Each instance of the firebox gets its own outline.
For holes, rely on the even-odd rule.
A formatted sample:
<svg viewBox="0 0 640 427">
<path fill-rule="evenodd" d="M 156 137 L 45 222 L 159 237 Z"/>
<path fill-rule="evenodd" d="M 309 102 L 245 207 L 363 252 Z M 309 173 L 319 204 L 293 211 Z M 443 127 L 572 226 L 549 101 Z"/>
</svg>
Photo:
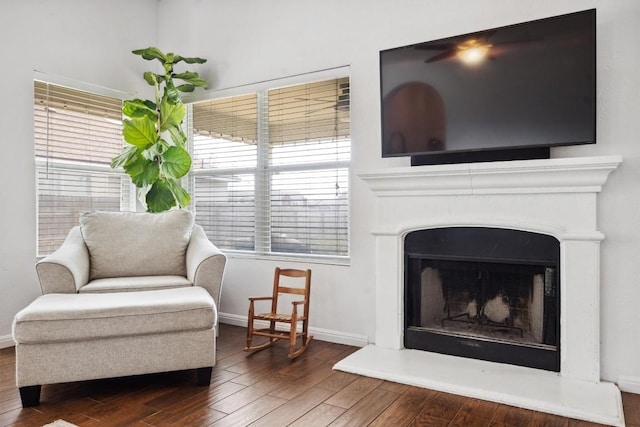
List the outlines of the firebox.
<svg viewBox="0 0 640 427">
<path fill-rule="evenodd" d="M 475 227 L 449 227 L 414 231 L 405 237 L 405 320 L 404 347 L 409 348 L 560 372 L 560 288 L 559 283 L 560 245 L 557 239 L 547 235 L 510 229 Z"/>
</svg>

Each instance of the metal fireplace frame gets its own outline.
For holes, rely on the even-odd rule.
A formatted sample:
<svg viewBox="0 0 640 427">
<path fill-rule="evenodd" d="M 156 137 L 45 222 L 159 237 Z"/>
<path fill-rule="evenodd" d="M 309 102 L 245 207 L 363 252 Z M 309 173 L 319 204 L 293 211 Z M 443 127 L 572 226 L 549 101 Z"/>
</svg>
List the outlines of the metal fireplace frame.
<svg viewBox="0 0 640 427">
<path fill-rule="evenodd" d="M 560 372 L 560 242 L 552 236 L 524 231 L 510 229 L 478 227 L 444 227 L 414 231 L 406 235 L 404 245 L 405 266 L 404 295 L 404 348 L 431 351 L 439 353 Z M 512 265 L 551 268 L 555 270 L 553 287 L 545 290 L 544 317 L 554 319 L 545 334 L 549 338 L 546 346 L 523 345 L 518 343 L 487 339 L 477 336 L 469 336 L 430 330 L 415 327 L 420 310 L 420 298 L 417 294 L 416 283 L 422 272 L 423 260 L 465 262 L 472 266 L 477 264 L 478 272 L 493 265 Z"/>
</svg>

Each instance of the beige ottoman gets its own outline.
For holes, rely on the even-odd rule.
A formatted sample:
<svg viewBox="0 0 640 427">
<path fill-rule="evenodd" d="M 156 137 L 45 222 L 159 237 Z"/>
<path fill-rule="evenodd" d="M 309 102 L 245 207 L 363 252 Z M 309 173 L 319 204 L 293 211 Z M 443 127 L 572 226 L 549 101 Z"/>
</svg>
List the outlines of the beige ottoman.
<svg viewBox="0 0 640 427">
<path fill-rule="evenodd" d="M 179 288 L 134 292 L 87 294 L 47 294 L 40 297 L 16 315 L 13 324 L 13 336 L 16 343 L 16 380 L 24 407 L 39 405 L 41 385 L 47 384 L 191 369 L 198 369 L 198 385 L 209 385 L 212 368 L 215 364 L 215 329 L 217 314 L 213 299 L 206 289 L 196 286 Z"/>
</svg>

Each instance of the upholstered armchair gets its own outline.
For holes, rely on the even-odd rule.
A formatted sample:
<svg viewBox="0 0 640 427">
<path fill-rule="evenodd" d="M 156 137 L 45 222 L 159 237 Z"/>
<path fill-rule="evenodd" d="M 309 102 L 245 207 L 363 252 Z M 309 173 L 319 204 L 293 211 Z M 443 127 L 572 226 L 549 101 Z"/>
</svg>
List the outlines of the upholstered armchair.
<svg viewBox="0 0 640 427">
<path fill-rule="evenodd" d="M 199 286 L 205 288 L 218 306 L 220 297 L 222 280 L 226 259 L 223 253 L 209 241 L 202 227 L 194 223 L 192 213 L 183 209 L 157 214 L 125 212 L 92 212 L 81 215 L 81 225 L 72 228 L 63 244 L 59 249 L 35 265 L 43 294 L 136 291 L 188 286 Z"/>
<path fill-rule="evenodd" d="M 195 225 L 192 214 L 183 209 L 163 213 L 93 212 L 81 215 L 80 226 L 72 228 L 60 249 L 35 264 L 43 295 L 16 315 L 13 330 L 16 346 L 17 384 L 21 391 L 24 407 L 39 404 L 40 385 L 45 384 L 197 368 L 199 384 L 209 385 L 211 369 L 215 364 L 215 341 L 217 332 L 217 314 L 226 259 L 225 255 L 209 241 L 202 227 Z"/>
</svg>

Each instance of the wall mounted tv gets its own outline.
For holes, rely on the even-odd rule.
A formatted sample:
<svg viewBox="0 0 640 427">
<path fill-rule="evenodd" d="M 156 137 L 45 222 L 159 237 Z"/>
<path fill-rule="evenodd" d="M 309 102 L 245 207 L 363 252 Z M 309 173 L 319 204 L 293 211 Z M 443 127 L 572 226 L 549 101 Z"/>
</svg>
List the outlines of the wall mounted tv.
<svg viewBox="0 0 640 427">
<path fill-rule="evenodd" d="M 551 146 L 595 143 L 596 110 L 596 11 L 592 9 L 583 11 L 381 51 L 380 60 L 382 130 L 382 157 L 412 156 L 412 165 L 538 158 L 548 158 Z"/>
</svg>

